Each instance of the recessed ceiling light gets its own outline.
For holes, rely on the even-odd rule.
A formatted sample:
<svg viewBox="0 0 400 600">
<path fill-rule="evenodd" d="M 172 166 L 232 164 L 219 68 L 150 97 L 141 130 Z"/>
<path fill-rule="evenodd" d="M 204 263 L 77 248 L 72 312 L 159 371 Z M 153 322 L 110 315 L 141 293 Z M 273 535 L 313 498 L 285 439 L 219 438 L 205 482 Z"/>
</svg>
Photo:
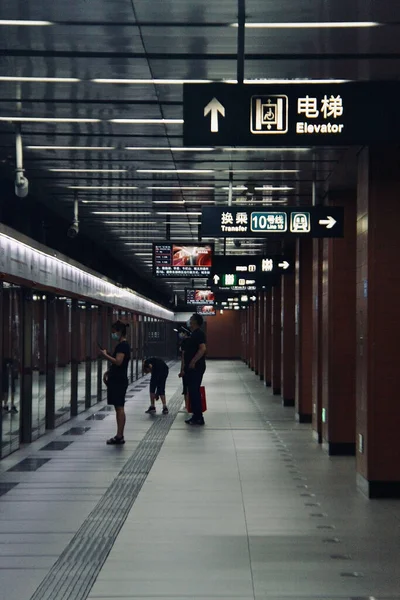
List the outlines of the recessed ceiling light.
<svg viewBox="0 0 400 600">
<path fill-rule="evenodd" d="M 0 122 L 4 122 L 39 123 L 47 123 L 45 122 L 54 123 L 96 123 L 101 122 L 101 119 L 91 118 L 56 118 L 48 117 L 20 117 L 12 116 L 8 117 L 6 116 L 4 117 L 0 117 Z"/>
<path fill-rule="evenodd" d="M 264 147 L 266 148 L 258 147 L 224 147 L 221 149 L 225 152 L 310 152 L 312 148 L 299 148 L 295 147 L 291 148 L 285 147 L 280 148 L 272 147 Z"/>
<path fill-rule="evenodd" d="M 293 173 L 299 173 L 299 169 L 235 169 L 231 170 L 225 170 L 224 173 L 242 174 L 263 173 L 267 173 L 271 174 L 286 173 L 286 174 Z"/>
<path fill-rule="evenodd" d="M 351 80 L 345 79 L 311 79 L 307 78 L 297 79 L 270 79 L 264 78 L 262 79 L 245 79 L 243 84 L 256 84 L 260 85 L 281 84 L 305 84 L 303 83 L 312 84 L 340 84 L 347 83 Z"/>
<path fill-rule="evenodd" d="M 152 256 L 152 252 L 142 252 L 144 253 L 140 252 L 135 252 L 135 255 L 138 256 Z"/>
<path fill-rule="evenodd" d="M 123 84 L 154 85 L 178 85 L 188 83 L 204 84 L 208 83 L 212 83 L 212 80 L 204 79 L 149 79 L 94 79 L 90 80 L 94 83 L 107 84 Z"/>
<path fill-rule="evenodd" d="M 148 226 L 149 225 L 157 225 L 157 221 L 107 221 L 103 221 L 104 224 L 107 224 L 120 227 L 119 226 L 131 229 L 132 229 L 134 225 L 136 227 L 144 225 Z M 121 215 L 126 213 L 115 213 Z"/>
<path fill-rule="evenodd" d="M 365 28 L 382 26 L 382 23 L 376 22 L 360 21 L 362 22 L 352 22 L 328 21 L 326 22 L 297 22 L 253 23 L 245 22 L 245 28 L 262 29 L 299 29 L 322 28 Z M 232 23 L 232 27 L 238 27 L 238 23 Z"/>
<path fill-rule="evenodd" d="M 130 246 L 136 245 L 138 246 L 151 245 L 154 243 L 152 242 L 125 242 L 125 245 Z"/>
<path fill-rule="evenodd" d="M 54 23 L 49 21 L 21 20 L 0 20 L 0 26 L 49 26 L 54 25 Z"/>
<path fill-rule="evenodd" d="M 68 189 L 80 190 L 138 190 L 137 186 L 101 186 L 92 185 L 94 186 L 86 185 L 80 185 L 76 186 L 68 186 Z"/>
<path fill-rule="evenodd" d="M 181 226 L 183 227 L 200 225 L 202 223 L 200 222 L 189 222 L 185 221 L 177 222 L 169 222 L 167 221 L 163 223 L 166 224 L 168 224 L 176 227 L 177 226 Z M 178 213 L 173 213 L 176 214 Z M 186 212 L 185 215 L 187 214 Z"/>
<path fill-rule="evenodd" d="M 67 169 L 51 168 L 47 170 L 51 172 L 67 173 L 71 173 L 75 172 L 80 173 L 122 173 L 127 172 L 127 169 Z"/>
<path fill-rule="evenodd" d="M 46 145 L 40 146 L 34 145 L 36 146 L 26 146 L 27 149 L 34 150 L 73 150 L 78 151 L 80 150 L 89 151 L 91 150 L 96 151 L 115 150 L 115 147 L 99 146 L 50 146 Z"/>
<path fill-rule="evenodd" d="M 118 124 L 183 124 L 185 120 L 181 119 L 175 119 L 153 118 L 140 118 L 134 119 L 110 119 L 108 122 Z"/>
<path fill-rule="evenodd" d="M 294 189 L 293 187 L 283 186 L 271 186 L 265 185 L 267 186 L 259 187 L 258 187 L 253 188 L 257 191 L 289 191 Z"/>
<path fill-rule="evenodd" d="M 249 189 L 245 186 L 232 186 L 232 191 L 245 191 Z M 230 189 L 230 187 L 223 187 L 219 189 L 221 189 L 225 191 L 229 191 Z"/>
<path fill-rule="evenodd" d="M 202 213 L 200 212 L 157 212 L 157 214 L 166 216 L 167 215 L 173 215 L 196 216 L 201 216 Z"/>
<path fill-rule="evenodd" d="M 79 82 L 82 80 L 78 78 L 47 77 L 20 76 L 0 76 L 0 81 L 15 82 L 33 82 L 56 83 L 72 83 Z"/>
<path fill-rule="evenodd" d="M 188 204 L 202 204 L 200 205 L 207 204 L 215 204 L 215 200 L 204 200 L 200 199 L 196 200 L 191 200 L 185 199 L 185 203 Z"/>
<path fill-rule="evenodd" d="M 79 201 L 85 204 L 121 204 L 125 205 L 140 204 L 144 204 L 147 202 L 143 200 L 121 200 L 117 199 L 97 200 L 88 200 L 84 199 Z"/>
<path fill-rule="evenodd" d="M 211 169 L 137 169 L 137 173 L 144 173 L 167 174 L 190 174 L 188 173 L 205 174 L 214 173 L 215 171 Z"/>
<path fill-rule="evenodd" d="M 96 212 L 92 212 L 92 214 L 99 215 L 112 215 L 114 214 L 119 216 L 120 217 L 132 215 L 148 215 L 152 213 L 150 212 L 146 212 L 138 211 L 134 212 L 130 211 L 94 211 Z"/>
<path fill-rule="evenodd" d="M 157 201 L 153 200 L 153 204 L 183 204 L 185 203 L 184 200 L 174 201 L 169 200 L 161 201 Z"/>
<path fill-rule="evenodd" d="M 151 147 L 145 146 L 143 147 L 125 147 L 125 150 L 136 151 L 157 151 L 180 152 L 211 152 L 215 150 L 215 148 L 209 147 L 200 148 L 184 147 Z"/>
<path fill-rule="evenodd" d="M 214 190 L 214 187 L 191 186 L 149 186 L 145 189 L 152 190 L 165 190 L 172 191 L 177 190 L 175 191 L 184 190 L 194 190 L 198 191 L 205 190 Z"/>
</svg>

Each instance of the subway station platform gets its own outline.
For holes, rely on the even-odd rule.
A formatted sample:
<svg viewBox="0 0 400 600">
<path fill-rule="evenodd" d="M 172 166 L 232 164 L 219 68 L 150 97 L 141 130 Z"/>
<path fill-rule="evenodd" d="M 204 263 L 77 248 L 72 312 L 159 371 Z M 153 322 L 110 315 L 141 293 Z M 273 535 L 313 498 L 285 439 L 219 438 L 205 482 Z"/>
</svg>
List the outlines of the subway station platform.
<svg viewBox="0 0 400 600">
<path fill-rule="evenodd" d="M 0 596 L 6 600 L 159 599 L 313 599 L 400 598 L 398 548 L 400 525 L 400 505 L 398 501 L 370 501 L 357 491 L 354 458 L 328 457 L 312 438 L 310 426 L 294 422 L 294 409 L 281 407 L 280 397 L 274 396 L 241 361 L 209 361 L 205 380 L 209 407 L 204 428 L 189 428 L 184 422 L 178 365 L 172 366 L 167 388 L 171 415 L 148 417 L 144 412 L 148 404 L 148 377 L 135 382 L 128 391 L 126 443 L 125 447 L 107 447 L 104 440 L 114 434 L 114 416 L 102 403 L 0 463 Z"/>
</svg>

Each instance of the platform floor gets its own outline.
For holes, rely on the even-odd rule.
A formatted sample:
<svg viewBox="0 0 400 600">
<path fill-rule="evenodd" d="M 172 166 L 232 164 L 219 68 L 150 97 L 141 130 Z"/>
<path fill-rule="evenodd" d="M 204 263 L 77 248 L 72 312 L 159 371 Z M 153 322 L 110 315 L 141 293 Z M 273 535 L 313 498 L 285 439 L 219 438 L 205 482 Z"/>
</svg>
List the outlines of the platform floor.
<svg viewBox="0 0 400 600">
<path fill-rule="evenodd" d="M 209 407 L 204 428 L 188 428 L 184 423 L 185 415 L 180 411 L 182 398 L 177 366 L 171 369 L 167 390 L 172 404 L 170 417 L 144 415 L 148 402 L 148 378 L 137 381 L 128 391 L 126 445 L 120 448 L 105 446 L 105 439 L 114 434 L 114 415 L 99 405 L 0 462 L 0 597 L 9 600 L 110 600 L 215 599 L 257 600 L 387 598 L 400 600 L 400 502 L 367 500 L 356 488 L 354 458 L 329 458 L 314 441 L 309 426 L 294 423 L 294 411 L 284 407 L 242 362 L 209 361 L 205 379 Z"/>
</svg>

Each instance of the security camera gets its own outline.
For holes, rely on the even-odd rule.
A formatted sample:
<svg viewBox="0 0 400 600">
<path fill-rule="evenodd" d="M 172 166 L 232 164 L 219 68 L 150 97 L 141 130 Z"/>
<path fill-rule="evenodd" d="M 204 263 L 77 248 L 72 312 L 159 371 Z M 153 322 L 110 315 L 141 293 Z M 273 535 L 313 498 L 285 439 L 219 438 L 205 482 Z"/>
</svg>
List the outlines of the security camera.
<svg viewBox="0 0 400 600">
<path fill-rule="evenodd" d="M 241 244 L 242 245 L 240 240 L 234 240 L 234 246 L 237 248 L 241 248 Z"/>
<path fill-rule="evenodd" d="M 68 237 L 73 238 L 77 237 L 77 236 L 79 232 L 79 223 L 77 222 L 73 222 L 68 229 L 67 233 Z"/>
<path fill-rule="evenodd" d="M 27 196 L 29 191 L 29 183 L 28 179 L 24 176 L 23 171 L 17 171 L 16 173 L 15 186 L 15 193 L 17 197 L 23 198 Z"/>
</svg>

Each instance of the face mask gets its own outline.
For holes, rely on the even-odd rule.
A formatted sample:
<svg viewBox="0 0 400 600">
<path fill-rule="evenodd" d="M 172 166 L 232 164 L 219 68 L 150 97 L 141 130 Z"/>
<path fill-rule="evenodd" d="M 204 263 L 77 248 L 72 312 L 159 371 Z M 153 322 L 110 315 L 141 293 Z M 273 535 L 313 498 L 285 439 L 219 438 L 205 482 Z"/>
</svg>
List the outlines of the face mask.
<svg viewBox="0 0 400 600">
<path fill-rule="evenodd" d="M 112 335 L 112 339 L 115 340 L 119 340 L 119 334 L 117 332 L 113 332 Z"/>
</svg>

